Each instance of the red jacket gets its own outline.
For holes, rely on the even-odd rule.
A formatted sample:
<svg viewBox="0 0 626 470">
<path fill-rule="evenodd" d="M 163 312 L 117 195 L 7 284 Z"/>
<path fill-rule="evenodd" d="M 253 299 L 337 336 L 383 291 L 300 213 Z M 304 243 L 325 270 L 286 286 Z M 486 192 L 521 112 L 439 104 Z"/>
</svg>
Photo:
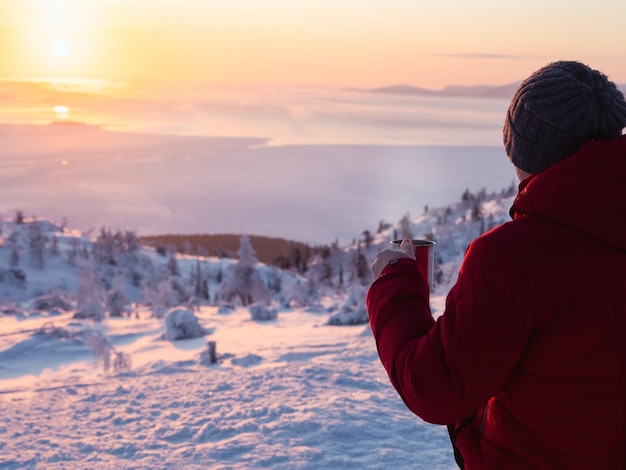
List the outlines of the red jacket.
<svg viewBox="0 0 626 470">
<path fill-rule="evenodd" d="M 467 469 L 626 469 L 626 136 L 612 140 L 588 142 L 580 151 L 521 183 L 512 211 L 514 219 L 473 240 L 467 252 L 456 283 L 447 296 L 445 312 L 435 323 L 429 310 L 428 288 L 414 261 L 407 259 L 386 267 L 367 293 L 367 306 L 380 357 L 392 383 L 408 407 L 425 421 L 440 424 L 456 423 L 455 442 L 465 459 Z"/>
</svg>

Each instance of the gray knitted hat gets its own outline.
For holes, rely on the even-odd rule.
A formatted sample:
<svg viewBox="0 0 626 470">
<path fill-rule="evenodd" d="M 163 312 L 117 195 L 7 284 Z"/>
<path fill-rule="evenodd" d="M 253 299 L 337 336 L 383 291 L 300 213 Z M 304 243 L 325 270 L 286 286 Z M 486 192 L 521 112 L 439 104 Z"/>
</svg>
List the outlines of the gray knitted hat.
<svg viewBox="0 0 626 470">
<path fill-rule="evenodd" d="M 607 139 L 619 136 L 626 125 L 626 102 L 622 93 L 605 75 L 581 63 L 573 61 L 559 61 L 547 65 L 535 72 L 520 85 L 512 100 L 507 113 L 503 131 L 504 146 L 507 154 L 515 166 L 531 174 L 540 172 L 560 160 L 577 152 L 586 141 L 593 139 Z"/>
</svg>

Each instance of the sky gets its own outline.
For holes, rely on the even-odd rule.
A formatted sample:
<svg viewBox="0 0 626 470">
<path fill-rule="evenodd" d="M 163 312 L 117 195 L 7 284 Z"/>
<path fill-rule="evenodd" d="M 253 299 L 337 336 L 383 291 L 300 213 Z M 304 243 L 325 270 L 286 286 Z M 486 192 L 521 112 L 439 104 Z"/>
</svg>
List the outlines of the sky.
<svg viewBox="0 0 626 470">
<path fill-rule="evenodd" d="M 20 78 L 82 78 L 119 81 L 231 84 L 292 84 L 335 87 L 376 87 L 402 83 L 435 89 L 450 85 L 505 84 L 520 80 L 544 64 L 557 59 L 579 59 L 619 82 L 626 82 L 626 50 L 618 46 L 623 42 L 623 19 L 626 15 L 626 2 L 615 0 L 604 1 L 600 9 L 595 2 L 551 0 L 490 0 L 429 2 L 410 0 L 297 0 L 19 0 L 0 0 L 0 75 L 4 80 Z"/>
</svg>

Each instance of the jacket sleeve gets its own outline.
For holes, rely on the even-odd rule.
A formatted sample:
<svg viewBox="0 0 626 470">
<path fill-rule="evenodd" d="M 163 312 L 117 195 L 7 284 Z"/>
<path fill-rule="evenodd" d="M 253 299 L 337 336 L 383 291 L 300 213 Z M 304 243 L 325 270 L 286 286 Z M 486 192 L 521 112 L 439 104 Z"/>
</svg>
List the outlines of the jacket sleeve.
<svg viewBox="0 0 626 470">
<path fill-rule="evenodd" d="M 413 260 L 404 259 L 394 265 L 388 265 L 370 288 L 367 295 L 367 308 L 379 355 L 393 385 L 409 409 L 426 421 L 438 424 L 451 424 L 470 417 L 490 399 L 503 386 L 522 354 L 532 330 L 534 310 L 525 275 L 508 248 L 484 238 L 478 238 L 469 246 L 457 282 L 448 295 L 444 314 L 435 322 L 432 318 L 428 303 L 428 287 Z"/>
</svg>

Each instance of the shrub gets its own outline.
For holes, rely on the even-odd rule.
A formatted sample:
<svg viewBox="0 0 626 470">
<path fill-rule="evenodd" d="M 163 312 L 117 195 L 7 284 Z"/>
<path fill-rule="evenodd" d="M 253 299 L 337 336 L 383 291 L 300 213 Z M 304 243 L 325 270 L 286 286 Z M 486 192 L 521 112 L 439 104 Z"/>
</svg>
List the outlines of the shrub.
<svg viewBox="0 0 626 470">
<path fill-rule="evenodd" d="M 269 309 L 266 305 L 262 304 L 252 304 L 249 308 L 251 315 L 252 320 L 258 321 L 262 321 L 277 320 L 277 313 L 276 309 Z"/>
<path fill-rule="evenodd" d="M 165 322 L 166 330 L 162 338 L 171 341 L 182 339 L 196 338 L 204 335 L 204 331 L 194 314 L 190 310 L 180 307 L 169 309 L 165 317 Z"/>
<path fill-rule="evenodd" d="M 337 326 L 354 325 L 365 324 L 369 321 L 367 312 L 365 307 L 363 305 L 355 307 L 344 306 L 341 311 L 329 317 L 328 324 Z"/>
</svg>

